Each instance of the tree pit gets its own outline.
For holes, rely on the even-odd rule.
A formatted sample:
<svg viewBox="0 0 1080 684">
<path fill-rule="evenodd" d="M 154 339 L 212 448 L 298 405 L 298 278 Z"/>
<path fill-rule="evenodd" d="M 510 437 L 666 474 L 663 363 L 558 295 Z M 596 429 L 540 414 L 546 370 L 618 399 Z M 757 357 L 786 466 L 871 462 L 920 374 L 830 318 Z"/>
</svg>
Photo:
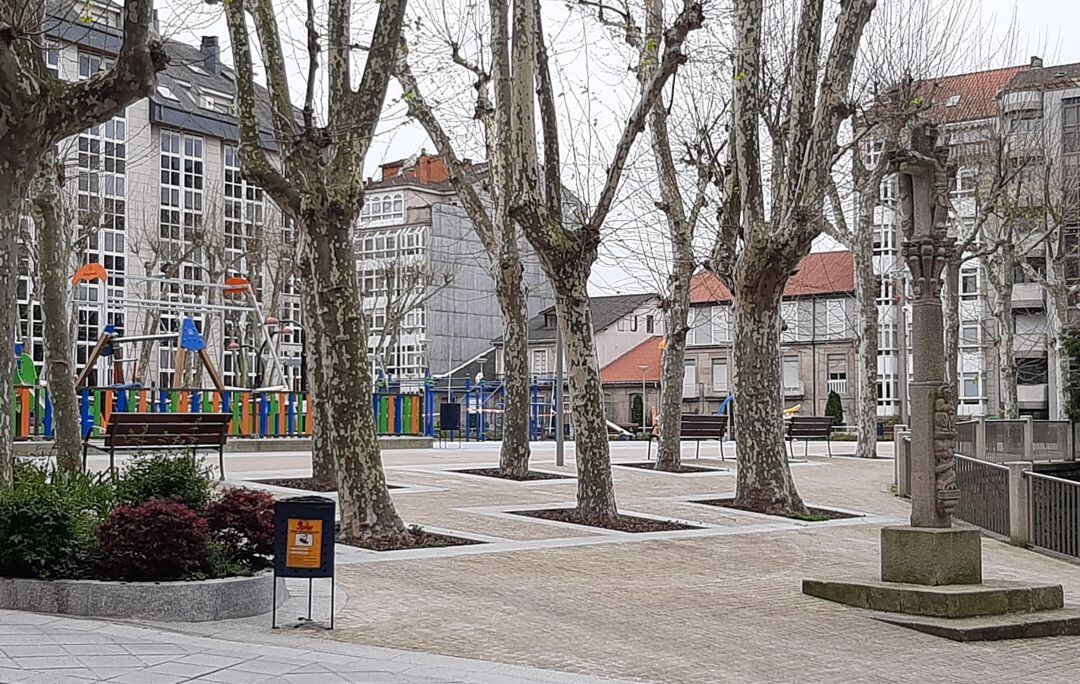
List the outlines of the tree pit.
<svg viewBox="0 0 1080 684">
<path fill-rule="evenodd" d="M 594 519 L 585 517 L 576 509 L 548 509 L 517 511 L 508 511 L 512 514 L 554 521 L 631 533 L 638 533 L 661 532 L 704 529 L 700 526 L 687 524 L 669 520 L 660 520 L 620 514 L 613 520 Z"/>
<path fill-rule="evenodd" d="M 472 468 L 470 469 L 456 469 L 449 472 L 451 472 L 488 477 L 519 482 L 534 481 L 575 479 L 574 476 L 533 470 L 529 470 L 525 477 L 513 477 L 502 474 L 498 468 Z"/>
<path fill-rule="evenodd" d="M 261 484 L 285 488 L 326 493 L 331 492 L 336 492 L 337 486 L 335 482 L 328 482 L 318 479 L 310 477 L 304 478 L 291 478 L 269 479 L 251 480 L 251 482 Z M 391 490 L 404 488 L 399 485 L 387 484 L 386 487 Z"/>
<path fill-rule="evenodd" d="M 342 535 L 339 524 L 335 528 L 335 539 L 336 543 L 379 552 L 384 552 L 413 549 L 434 548 L 481 544 L 486 543 L 482 541 L 427 531 L 416 525 L 410 526 L 407 531 L 409 538 L 408 543 L 403 543 L 386 540 L 353 540 Z"/>
<path fill-rule="evenodd" d="M 777 514 L 764 514 L 807 522 L 824 522 L 834 520 L 865 517 L 863 515 L 811 506 L 806 506 L 808 515 L 794 514 L 789 515 Z M 761 514 L 761 512 L 745 506 L 736 505 L 734 498 L 721 498 L 723 499 L 696 500 L 692 503 L 732 509 Z"/>
<path fill-rule="evenodd" d="M 710 473 L 727 472 L 729 471 L 725 468 L 680 464 L 676 469 L 657 469 L 655 461 L 645 461 L 647 462 L 613 463 L 613 465 L 670 474 L 679 475 L 705 473 Z"/>
</svg>

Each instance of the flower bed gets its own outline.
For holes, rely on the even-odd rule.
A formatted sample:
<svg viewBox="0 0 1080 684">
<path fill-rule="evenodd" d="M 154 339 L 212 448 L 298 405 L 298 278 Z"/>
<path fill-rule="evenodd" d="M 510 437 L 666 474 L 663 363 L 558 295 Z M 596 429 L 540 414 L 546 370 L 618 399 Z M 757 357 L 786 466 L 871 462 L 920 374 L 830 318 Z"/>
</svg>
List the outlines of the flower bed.
<svg viewBox="0 0 1080 684">
<path fill-rule="evenodd" d="M 220 619 L 269 611 L 273 577 L 261 571 L 269 567 L 273 544 L 273 497 L 265 493 L 236 488 L 214 491 L 209 473 L 191 457 L 157 457 L 139 459 L 115 480 L 106 474 L 62 473 L 24 465 L 17 468 L 13 486 L 0 492 L 0 608 L 16 608 L 112 617 L 139 617 L 155 619 Z"/>
</svg>

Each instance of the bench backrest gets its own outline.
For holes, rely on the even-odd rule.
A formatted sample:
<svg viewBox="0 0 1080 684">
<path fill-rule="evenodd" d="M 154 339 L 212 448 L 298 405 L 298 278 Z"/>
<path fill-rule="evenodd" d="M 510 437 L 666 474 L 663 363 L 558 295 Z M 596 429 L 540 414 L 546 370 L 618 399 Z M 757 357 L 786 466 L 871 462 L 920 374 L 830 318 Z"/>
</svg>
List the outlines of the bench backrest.
<svg viewBox="0 0 1080 684">
<path fill-rule="evenodd" d="M 160 413 L 156 414 L 138 413 L 113 413 L 109 419 L 105 434 L 105 447 L 219 447 L 226 443 L 228 429 L 232 416 L 225 413 L 198 413 L 184 414 Z"/>
<path fill-rule="evenodd" d="M 829 437 L 831 433 L 831 429 L 835 421 L 834 417 L 828 416 L 823 417 L 809 416 L 792 416 L 787 423 L 786 430 L 788 437 Z"/>
<path fill-rule="evenodd" d="M 699 414 L 682 414 L 680 422 L 681 436 L 685 438 L 703 437 L 722 438 L 726 433 L 728 419 L 727 415 Z"/>
</svg>

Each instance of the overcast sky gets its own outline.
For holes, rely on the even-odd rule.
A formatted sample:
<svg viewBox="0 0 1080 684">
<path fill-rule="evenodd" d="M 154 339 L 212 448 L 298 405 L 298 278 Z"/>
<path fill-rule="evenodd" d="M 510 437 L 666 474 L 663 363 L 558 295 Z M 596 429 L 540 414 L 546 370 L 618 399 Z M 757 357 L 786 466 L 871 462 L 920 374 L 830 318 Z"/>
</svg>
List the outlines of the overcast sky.
<svg viewBox="0 0 1080 684">
<path fill-rule="evenodd" d="M 958 73 L 1027 62 L 1031 55 L 1040 55 L 1046 64 L 1080 62 L 1080 41 L 1075 38 L 1080 22 L 1080 0 L 972 0 L 972 20 L 968 28 L 971 47 L 963 61 L 949 71 Z M 219 35 L 224 52 L 229 50 L 229 41 L 219 5 L 208 6 L 201 0 L 157 0 L 164 35 L 197 45 L 202 35 Z M 384 122 L 368 159 L 368 175 L 373 174 L 380 163 L 414 154 L 422 147 L 432 148 L 422 130 L 399 119 Z M 595 293 L 617 293 L 651 289 L 647 278 L 629 274 L 621 264 L 626 262 L 625 255 L 610 249 L 598 262 L 591 285 Z M 287 42 L 290 35 L 302 36 L 301 2 L 297 0 L 275 0 L 276 11 L 283 18 L 282 31 Z M 566 12 L 564 0 L 544 0 L 545 16 L 559 17 Z M 372 17 L 375 3 L 368 0 L 353 0 L 354 11 Z M 291 87 L 301 93 L 303 88 L 298 70 Z M 559 30 L 552 21 L 547 21 L 546 28 L 549 32 Z M 879 5 L 883 2 L 904 2 L 904 0 L 879 0 Z M 416 6 L 423 0 L 410 0 L 410 4 Z M 610 77 L 610 72 L 592 78 Z M 325 2 L 316 2 L 317 7 L 325 6 Z M 449 6 L 458 0 L 446 0 Z"/>
</svg>

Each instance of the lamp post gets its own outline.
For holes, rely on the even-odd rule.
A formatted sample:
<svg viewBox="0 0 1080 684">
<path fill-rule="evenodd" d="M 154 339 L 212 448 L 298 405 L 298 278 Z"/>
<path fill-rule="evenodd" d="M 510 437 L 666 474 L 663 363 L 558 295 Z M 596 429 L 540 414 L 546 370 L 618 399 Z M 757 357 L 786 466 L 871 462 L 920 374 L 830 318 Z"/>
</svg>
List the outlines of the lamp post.
<svg viewBox="0 0 1080 684">
<path fill-rule="evenodd" d="M 651 367 L 647 364 L 643 364 L 638 366 L 638 367 L 642 374 L 642 428 L 643 432 L 647 432 L 647 422 L 646 415 L 647 408 L 646 377 L 646 371 Z"/>
</svg>

